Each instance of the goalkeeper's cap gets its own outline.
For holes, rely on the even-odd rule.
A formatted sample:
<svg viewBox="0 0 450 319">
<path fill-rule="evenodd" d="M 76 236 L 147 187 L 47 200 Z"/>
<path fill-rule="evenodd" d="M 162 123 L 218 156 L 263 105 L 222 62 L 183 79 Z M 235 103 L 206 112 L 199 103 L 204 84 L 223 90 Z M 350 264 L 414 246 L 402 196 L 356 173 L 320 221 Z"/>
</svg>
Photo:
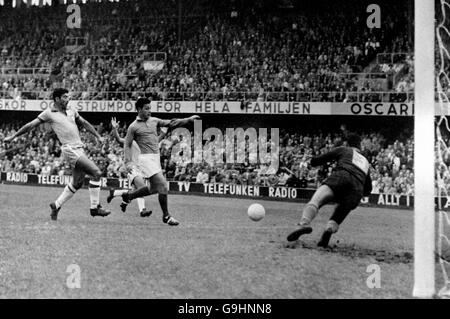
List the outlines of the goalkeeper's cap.
<svg viewBox="0 0 450 319">
<path fill-rule="evenodd" d="M 347 138 L 347 142 L 350 147 L 354 147 L 359 148 L 361 147 L 361 140 L 360 136 L 354 133 L 350 133 Z"/>
<path fill-rule="evenodd" d="M 136 110 L 138 110 L 142 109 L 144 105 L 151 103 L 150 99 L 146 97 L 139 97 L 136 102 L 135 105 Z"/>
</svg>

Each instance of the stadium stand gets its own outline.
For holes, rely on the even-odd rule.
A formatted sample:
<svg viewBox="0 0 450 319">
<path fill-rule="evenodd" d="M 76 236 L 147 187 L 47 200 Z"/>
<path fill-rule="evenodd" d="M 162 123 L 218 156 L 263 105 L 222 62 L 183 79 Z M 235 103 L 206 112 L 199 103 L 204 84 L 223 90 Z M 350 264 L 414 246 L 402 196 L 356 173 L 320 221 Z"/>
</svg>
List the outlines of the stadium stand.
<svg viewBox="0 0 450 319">
<path fill-rule="evenodd" d="M 391 9 L 383 11 L 384 29 L 367 29 L 365 20 L 356 17 L 362 16 L 361 5 L 355 7 L 356 0 L 332 3 L 318 0 L 311 4 L 305 2 L 292 9 L 266 10 L 271 1 L 262 1 L 254 6 L 247 6 L 245 1 L 235 1 L 231 11 L 228 1 L 190 1 L 189 13 L 183 16 L 183 37 L 178 27 L 176 1 L 146 0 L 113 3 L 83 4 L 83 27 L 77 31 L 64 28 L 65 7 L 59 6 L 18 10 L 3 7 L 0 13 L 0 98 L 48 99 L 53 88 L 59 86 L 70 89 L 72 99 L 89 100 L 127 100 L 146 95 L 158 100 L 229 100 L 276 101 L 397 102 L 412 101 L 413 80 L 412 43 L 407 28 L 407 9 L 404 3 L 381 0 L 377 2 Z M 280 156 L 281 170 L 265 175 L 264 167 L 247 165 L 209 168 L 207 164 L 178 166 L 170 160 L 168 148 L 171 142 L 166 139 L 161 150 L 163 167 L 168 178 L 178 180 L 316 187 L 331 169 L 314 170 L 305 163 L 305 154 L 318 154 L 343 142 L 339 132 L 319 134 L 311 131 L 301 134 L 287 127 L 281 134 Z M 386 139 L 382 134 L 365 130 L 363 140 L 373 166 L 374 192 L 409 194 L 413 192 L 413 160 L 411 136 Z M 20 139 L 21 143 L 31 143 L 24 154 L 10 155 L 0 161 L 1 170 L 60 175 L 71 173 L 58 160 L 60 154 L 59 143 L 42 128 Z M 108 125 L 101 124 L 100 129 L 107 140 L 100 148 L 83 132 L 89 154 L 107 177 L 124 177 L 121 149 L 108 133 Z M 0 134 L 7 135 L 24 122 L 1 123 Z M 13 146 L 2 144 L 0 151 Z"/>
<path fill-rule="evenodd" d="M 32 8 L 25 10 L 4 10 L 2 17 L 5 21 L 0 30 L 1 65 L 6 69 L 0 75 L 3 97 L 48 98 L 46 92 L 59 83 L 72 90 L 76 99 L 130 99 L 142 94 L 165 100 L 215 100 L 318 101 L 407 101 L 413 94 L 399 96 L 387 77 L 383 72 L 366 70 L 376 62 L 377 53 L 392 53 L 411 52 L 412 48 L 405 28 L 407 11 L 403 4 L 382 2 L 390 8 L 383 16 L 387 27 L 381 31 L 367 28 L 363 19 L 349 19 L 359 15 L 351 1 L 330 5 L 320 0 L 313 5 L 303 4 L 293 10 L 272 12 L 265 10 L 264 1 L 258 6 L 246 6 L 244 2 L 236 1 L 235 15 L 224 9 L 227 1 L 197 4 L 183 20 L 184 37 L 180 39 L 176 20 L 177 6 L 169 1 L 152 0 L 99 4 L 89 3 L 82 6 L 84 18 L 83 29 L 64 31 L 60 7 Z M 163 52 L 162 69 L 145 70 L 145 62 L 153 52 Z M 16 68 L 32 68 L 37 75 L 16 77 L 3 74 Z M 84 39 L 74 52 L 71 39 Z M 49 68 L 52 76 L 44 81 L 40 75 Z M 40 29 L 41 37 L 32 36 Z M 401 70 L 402 61 L 396 61 Z"/>
</svg>

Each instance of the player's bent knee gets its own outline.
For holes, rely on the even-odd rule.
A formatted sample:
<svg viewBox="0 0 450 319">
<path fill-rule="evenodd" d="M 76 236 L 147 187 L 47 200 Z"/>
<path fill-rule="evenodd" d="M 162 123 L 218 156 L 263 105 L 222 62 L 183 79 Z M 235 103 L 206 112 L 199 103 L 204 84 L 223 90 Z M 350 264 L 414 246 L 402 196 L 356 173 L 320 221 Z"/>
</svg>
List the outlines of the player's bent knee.
<svg viewBox="0 0 450 319">
<path fill-rule="evenodd" d="M 168 189 L 166 185 L 162 184 L 158 185 L 157 189 L 159 194 L 168 194 Z"/>
<path fill-rule="evenodd" d="M 162 194 L 167 195 L 168 194 L 168 190 L 167 187 L 161 187 L 159 191 L 159 194 Z"/>
<path fill-rule="evenodd" d="M 83 181 L 79 180 L 75 181 L 72 184 L 73 188 L 76 190 L 77 190 L 81 189 L 83 185 Z"/>
<path fill-rule="evenodd" d="M 334 196 L 334 193 L 332 189 L 327 185 L 321 185 L 316 191 L 313 195 L 309 203 L 310 204 L 317 206 L 319 208 L 333 200 Z"/>
<path fill-rule="evenodd" d="M 138 189 L 146 186 L 145 181 L 139 177 L 135 177 L 132 182 L 132 186 L 133 184 L 135 188 Z M 149 188 L 151 191 L 150 187 Z"/>
<path fill-rule="evenodd" d="M 314 201 L 309 201 L 305 206 L 305 207 L 307 206 L 311 206 L 311 207 L 316 209 L 317 211 L 319 208 L 318 203 L 317 203 Z"/>
<path fill-rule="evenodd" d="M 92 174 L 92 179 L 95 180 L 100 180 L 101 176 L 102 175 L 100 170 L 98 169 L 97 169 L 93 171 Z"/>
</svg>

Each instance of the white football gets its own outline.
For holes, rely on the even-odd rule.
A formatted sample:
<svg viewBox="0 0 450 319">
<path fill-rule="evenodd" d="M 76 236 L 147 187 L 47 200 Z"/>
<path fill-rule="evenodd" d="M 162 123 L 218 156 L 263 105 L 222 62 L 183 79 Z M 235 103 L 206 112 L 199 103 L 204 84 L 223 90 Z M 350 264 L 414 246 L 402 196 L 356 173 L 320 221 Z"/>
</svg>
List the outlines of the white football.
<svg viewBox="0 0 450 319">
<path fill-rule="evenodd" d="M 264 207 L 261 204 L 255 203 L 248 207 L 248 211 L 247 212 L 250 219 L 254 221 L 258 221 L 265 217 L 265 211 Z"/>
</svg>

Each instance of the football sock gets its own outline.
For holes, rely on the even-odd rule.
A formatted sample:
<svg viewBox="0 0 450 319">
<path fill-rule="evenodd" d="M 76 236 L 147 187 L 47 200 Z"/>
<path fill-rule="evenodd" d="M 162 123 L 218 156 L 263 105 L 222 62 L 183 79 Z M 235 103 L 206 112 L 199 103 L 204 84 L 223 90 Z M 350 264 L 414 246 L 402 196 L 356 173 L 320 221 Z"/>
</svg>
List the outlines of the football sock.
<svg viewBox="0 0 450 319">
<path fill-rule="evenodd" d="M 318 212 L 318 208 L 315 204 L 309 203 L 304 207 L 303 211 L 302 216 L 300 223 L 302 225 L 309 225 L 311 222 L 316 216 Z"/>
<path fill-rule="evenodd" d="M 338 231 L 339 227 L 339 225 L 333 220 L 329 220 L 327 224 L 326 229 L 329 229 L 333 232 L 331 233 L 336 233 Z"/>
<path fill-rule="evenodd" d="M 145 186 L 133 191 L 129 191 L 127 196 L 129 201 L 130 201 L 136 198 L 147 196 L 151 194 L 149 187 Z"/>
<path fill-rule="evenodd" d="M 56 198 L 55 204 L 58 209 L 71 198 L 73 197 L 77 190 L 70 184 L 67 184 L 63 191 L 57 199 Z"/>
<path fill-rule="evenodd" d="M 125 189 L 122 190 L 114 190 L 113 196 L 116 197 L 120 196 L 125 193 L 129 191 Z"/>
<path fill-rule="evenodd" d="M 165 217 L 169 216 L 168 207 L 168 198 L 167 194 L 159 194 L 158 198 L 163 214 L 164 218 Z"/>
<path fill-rule="evenodd" d="M 138 206 L 139 210 L 139 212 L 140 212 L 145 209 L 145 199 L 141 197 L 136 199 L 137 201 Z"/>
<path fill-rule="evenodd" d="M 330 220 L 332 220 L 338 224 L 338 225 L 342 223 L 351 211 L 349 208 L 344 205 L 338 204 L 335 209 L 335 210 L 330 218 Z"/>
<path fill-rule="evenodd" d="M 100 190 L 100 186 L 101 182 L 99 181 L 92 181 L 92 179 L 89 183 L 90 203 L 90 208 L 93 209 L 97 208 L 99 204 Z"/>
</svg>

